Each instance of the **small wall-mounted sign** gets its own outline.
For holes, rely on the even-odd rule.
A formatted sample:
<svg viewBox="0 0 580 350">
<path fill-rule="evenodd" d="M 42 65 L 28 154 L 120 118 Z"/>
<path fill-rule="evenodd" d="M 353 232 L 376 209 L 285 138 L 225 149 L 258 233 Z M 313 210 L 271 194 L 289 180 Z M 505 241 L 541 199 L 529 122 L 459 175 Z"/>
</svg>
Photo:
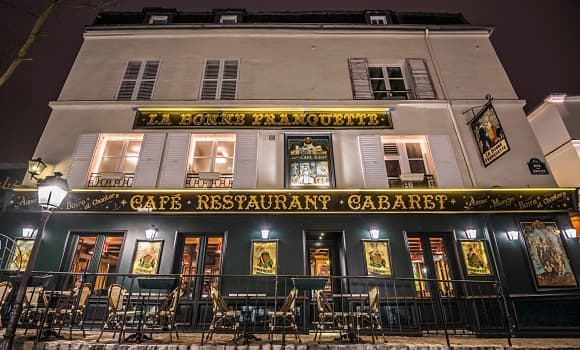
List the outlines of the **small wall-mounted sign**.
<svg viewBox="0 0 580 350">
<path fill-rule="evenodd" d="M 541 161 L 537 158 L 531 158 L 527 163 L 529 170 L 532 175 L 548 175 L 549 173 L 547 168 L 544 162 Z"/>
</svg>

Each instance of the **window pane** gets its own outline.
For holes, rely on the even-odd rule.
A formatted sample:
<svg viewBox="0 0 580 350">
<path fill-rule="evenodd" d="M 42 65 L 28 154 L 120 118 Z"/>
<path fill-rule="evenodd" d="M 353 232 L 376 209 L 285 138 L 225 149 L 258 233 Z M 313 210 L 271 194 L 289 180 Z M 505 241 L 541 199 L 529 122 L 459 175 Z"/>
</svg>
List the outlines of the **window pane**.
<svg viewBox="0 0 580 350">
<path fill-rule="evenodd" d="M 118 172 L 119 170 L 120 162 L 121 158 L 103 158 L 101 161 L 100 166 L 97 172 L 103 173 L 104 172 Z"/>
<path fill-rule="evenodd" d="M 123 236 L 106 236 L 98 266 L 98 273 L 116 273 L 118 268 L 118 263 L 120 255 L 121 247 L 123 240 Z M 106 290 L 111 284 L 115 283 L 115 276 L 108 276 L 100 275 L 96 277 L 94 288 L 96 290 Z"/>
<path fill-rule="evenodd" d="M 193 160 L 191 171 L 194 173 L 204 172 L 208 172 L 211 171 L 211 159 L 209 158 L 197 158 Z"/>
<path fill-rule="evenodd" d="M 391 90 L 396 91 L 404 91 L 405 89 L 405 85 L 403 81 L 404 80 L 389 80 L 390 88 Z"/>
<path fill-rule="evenodd" d="M 409 160 L 409 164 L 411 173 L 425 173 L 425 168 L 423 160 L 422 159 L 420 160 Z"/>
<path fill-rule="evenodd" d="M 233 157 L 235 144 L 233 141 L 217 141 L 216 157 Z"/>
<path fill-rule="evenodd" d="M 125 161 L 121 170 L 121 172 L 126 173 L 134 173 L 135 171 L 138 160 L 138 158 L 136 157 L 128 157 L 124 159 L 126 160 Z"/>
<path fill-rule="evenodd" d="M 418 297 L 428 297 L 430 294 L 427 283 L 423 279 L 427 279 L 427 269 L 425 263 L 424 254 L 422 245 L 421 238 L 409 237 L 408 242 L 410 257 L 412 265 L 413 273 L 413 277 L 415 280 L 415 289 Z"/>
<path fill-rule="evenodd" d="M 387 67 L 387 73 L 390 79 L 391 78 L 402 78 L 402 72 L 400 67 Z"/>
<path fill-rule="evenodd" d="M 124 142 L 125 141 L 106 141 L 105 147 L 104 151 L 103 156 L 121 156 L 123 150 Z"/>
<path fill-rule="evenodd" d="M 370 78 L 383 78 L 383 71 L 381 67 L 369 67 L 368 69 Z"/>
<path fill-rule="evenodd" d="M 129 141 L 128 143 L 127 150 L 125 155 L 128 156 L 138 156 L 140 151 L 141 146 L 141 142 L 140 140 L 138 141 Z"/>
<path fill-rule="evenodd" d="M 216 158 L 215 167 L 215 171 L 224 174 L 232 174 L 233 172 L 233 159 L 231 158 Z"/>
<path fill-rule="evenodd" d="M 206 249 L 203 269 L 202 273 L 205 275 L 216 275 L 220 274 L 221 268 L 221 258 L 223 242 L 223 238 L 219 237 L 209 237 L 207 243 Z M 202 294 L 209 294 L 209 287 L 210 283 L 209 279 L 204 279 L 204 283 L 202 287 Z"/>
<path fill-rule="evenodd" d="M 399 160 L 385 160 L 385 163 L 388 177 L 399 177 L 401 173 L 401 170 Z"/>
<path fill-rule="evenodd" d="M 386 85 L 384 80 L 380 79 L 372 79 L 371 82 L 372 90 L 375 91 L 385 91 L 386 89 Z"/>
<path fill-rule="evenodd" d="M 195 157 L 211 157 L 212 155 L 212 151 L 213 141 L 196 141 L 195 145 L 194 156 Z"/>
<path fill-rule="evenodd" d="M 406 143 L 405 145 L 406 147 L 408 158 L 422 158 L 421 146 L 420 143 Z"/>
</svg>

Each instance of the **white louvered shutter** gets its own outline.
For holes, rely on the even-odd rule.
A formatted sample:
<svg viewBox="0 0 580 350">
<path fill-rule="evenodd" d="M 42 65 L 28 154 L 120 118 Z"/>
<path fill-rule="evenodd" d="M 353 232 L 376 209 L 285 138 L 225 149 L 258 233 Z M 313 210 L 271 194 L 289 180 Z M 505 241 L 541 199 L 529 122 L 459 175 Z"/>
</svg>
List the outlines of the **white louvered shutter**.
<svg viewBox="0 0 580 350">
<path fill-rule="evenodd" d="M 143 70 L 139 88 L 137 95 L 137 100 L 150 100 L 152 96 L 158 72 L 159 66 L 159 61 L 147 61 Z"/>
<path fill-rule="evenodd" d="M 231 100 L 236 99 L 236 95 L 238 74 L 238 60 L 225 60 L 223 66 L 222 82 L 221 84 L 220 99 L 225 100 Z"/>
<path fill-rule="evenodd" d="M 359 143 L 360 153 L 363 171 L 364 182 L 365 188 L 383 188 L 388 187 L 387 175 L 386 170 L 380 136 L 376 135 L 361 135 L 359 138 Z"/>
<path fill-rule="evenodd" d="M 251 189 L 256 188 L 257 176 L 257 132 L 248 132 L 246 133 L 238 133 L 236 140 L 234 174 L 233 188 L 240 189 Z"/>
<path fill-rule="evenodd" d="M 368 71 L 368 63 L 366 58 L 348 58 L 349 65 L 349 69 L 353 94 L 353 99 L 361 99 L 365 100 L 374 99 L 374 97 L 371 86 Z"/>
<path fill-rule="evenodd" d="M 205 66 L 204 71 L 204 75 L 202 81 L 201 95 L 201 99 L 216 99 L 220 69 L 220 60 L 207 60 Z"/>
<path fill-rule="evenodd" d="M 134 177 L 133 184 L 133 188 L 155 188 L 156 186 L 163 149 L 166 133 L 146 133 L 143 138 Z"/>
<path fill-rule="evenodd" d="M 191 140 L 191 133 L 168 133 L 163 160 L 161 167 L 158 185 L 159 188 L 183 188 L 186 172 L 188 152 Z"/>
<path fill-rule="evenodd" d="M 431 155 L 435 168 L 435 174 L 437 187 L 448 188 L 463 188 L 463 183 L 454 154 L 455 154 L 448 135 L 428 135 L 428 142 Z"/>
<path fill-rule="evenodd" d="M 99 134 L 95 133 L 89 134 L 81 134 L 79 137 L 73 153 L 71 159 L 66 177 L 68 183 L 71 188 L 82 188 L 86 187 L 88 175 L 88 173 L 91 163 L 99 138 Z"/>
<path fill-rule="evenodd" d="M 426 62 L 423 58 L 407 58 L 406 61 L 408 70 L 412 78 L 413 91 L 416 99 L 436 99 L 437 97 L 428 69 Z"/>
<path fill-rule="evenodd" d="M 117 96 L 117 100 L 132 100 L 136 85 L 138 80 L 141 67 L 141 61 L 129 61 L 127 65 L 119 91 Z"/>
</svg>

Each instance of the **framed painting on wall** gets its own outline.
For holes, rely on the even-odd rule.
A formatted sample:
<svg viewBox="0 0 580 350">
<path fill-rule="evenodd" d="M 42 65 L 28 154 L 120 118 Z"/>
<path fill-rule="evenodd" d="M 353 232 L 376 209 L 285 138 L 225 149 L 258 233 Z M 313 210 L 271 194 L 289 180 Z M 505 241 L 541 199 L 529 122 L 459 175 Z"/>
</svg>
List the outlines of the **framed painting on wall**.
<svg viewBox="0 0 580 350">
<path fill-rule="evenodd" d="M 363 251 L 365 264 L 366 274 L 371 275 L 385 277 L 392 277 L 392 272 L 390 256 L 389 244 L 388 240 L 363 240 Z"/>
<path fill-rule="evenodd" d="M 10 260 L 9 261 L 7 269 L 15 271 L 24 271 L 26 268 L 29 261 L 33 245 L 34 245 L 34 239 L 15 239 L 15 248 Z"/>
<path fill-rule="evenodd" d="M 523 240 L 529 259 L 534 276 L 534 280 L 535 284 L 538 289 L 547 288 L 572 287 L 577 287 L 577 281 L 561 237 L 560 231 L 557 226 L 556 222 L 548 221 L 535 220 L 531 222 L 520 222 Z"/>
<path fill-rule="evenodd" d="M 251 243 L 251 275 L 277 275 L 277 266 L 278 262 L 277 255 L 278 240 L 253 240 Z"/>
<path fill-rule="evenodd" d="M 148 240 L 137 240 L 131 266 L 131 274 L 157 274 L 159 270 L 159 264 L 162 252 L 164 240 L 158 240 L 152 241 Z"/>
<path fill-rule="evenodd" d="M 493 274 L 490 267 L 488 254 L 486 249 L 485 242 L 481 240 L 461 240 L 460 242 L 461 252 L 463 257 L 467 276 L 489 276 Z"/>
</svg>

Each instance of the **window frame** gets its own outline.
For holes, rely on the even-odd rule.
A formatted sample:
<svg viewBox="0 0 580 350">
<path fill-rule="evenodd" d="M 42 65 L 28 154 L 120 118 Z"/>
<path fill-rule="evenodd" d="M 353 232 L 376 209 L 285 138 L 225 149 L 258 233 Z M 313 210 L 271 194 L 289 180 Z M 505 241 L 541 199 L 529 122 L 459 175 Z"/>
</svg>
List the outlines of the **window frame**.
<svg viewBox="0 0 580 350">
<path fill-rule="evenodd" d="M 217 156 L 217 145 L 219 141 L 229 141 L 233 142 L 234 148 L 234 153 L 230 156 L 224 157 L 232 160 L 232 173 L 226 173 L 218 172 L 222 175 L 233 175 L 235 171 L 236 145 L 237 136 L 235 133 L 231 133 L 225 134 L 220 133 L 218 134 L 192 134 L 190 138 L 189 154 L 187 160 L 187 165 L 186 174 L 194 174 L 198 175 L 204 173 L 218 173 L 215 168 Z M 201 140 L 202 137 L 212 138 L 212 147 L 211 154 L 210 167 L 209 171 L 205 172 L 196 172 L 192 171 L 192 167 L 196 158 L 195 155 L 195 148 L 196 138 L 200 139 L 200 141 L 210 141 L 208 140 Z"/>
<path fill-rule="evenodd" d="M 153 95 L 154 97 L 161 66 L 161 60 L 152 58 L 139 58 L 126 61 L 119 86 L 116 93 L 115 98 L 116 101 L 144 101 L 153 100 Z M 153 80 L 153 84 L 150 97 L 147 99 L 139 99 L 138 97 L 140 88 L 142 83 L 146 81 L 150 81 Z M 135 85 L 134 85 L 130 99 L 119 99 L 119 94 L 120 96 L 122 86 L 125 81 L 135 81 Z M 157 62 L 157 71 L 154 79 L 142 79 L 148 62 Z M 140 62 L 139 72 L 137 73 L 137 77 L 134 79 L 126 79 L 125 76 L 128 67 L 131 62 Z"/>
<path fill-rule="evenodd" d="M 199 92 L 199 100 L 224 100 L 222 97 L 222 89 L 224 81 L 223 77 L 225 68 L 225 61 L 236 61 L 237 66 L 236 75 L 236 79 L 225 79 L 225 81 L 235 81 L 236 83 L 235 94 L 232 100 L 237 100 L 238 98 L 239 85 L 240 69 L 240 58 L 208 58 L 204 60 L 203 67 L 201 74 L 201 80 Z M 206 72 L 208 61 L 219 61 L 218 76 L 216 79 L 205 79 Z M 205 81 L 216 81 L 216 90 L 214 98 L 203 98 L 203 89 Z"/>
<path fill-rule="evenodd" d="M 387 169 L 387 181 L 392 180 L 403 181 L 400 175 L 407 174 L 420 174 L 411 172 L 411 167 L 410 160 L 418 160 L 418 158 L 409 158 L 406 145 L 415 143 L 420 145 L 421 151 L 421 158 L 425 172 L 424 171 L 423 176 L 432 175 L 432 168 L 430 160 L 430 150 L 428 147 L 427 140 L 421 137 L 405 138 L 400 138 L 385 136 L 380 137 L 383 150 L 383 158 L 385 162 L 385 168 L 387 160 L 388 161 L 398 160 L 400 172 L 399 176 L 393 176 L 389 174 Z M 384 150 L 386 144 L 393 144 L 393 143 L 397 145 L 398 155 L 387 155 Z"/>
<path fill-rule="evenodd" d="M 144 134 L 121 134 L 119 135 L 109 134 L 101 135 L 97 144 L 97 148 L 92 160 L 90 170 L 91 173 L 109 173 L 132 174 L 128 172 L 126 173 L 122 171 L 124 165 L 128 156 L 126 155 L 129 144 L 129 142 L 136 141 L 140 141 L 140 147 L 139 154 L 136 155 L 137 161 L 134 167 L 137 167 L 140 153 L 143 144 Z M 108 142 L 111 141 L 123 141 L 121 155 L 117 157 L 111 156 L 103 156 Z M 104 158 L 121 158 L 121 162 L 117 166 L 115 171 L 107 171 L 105 172 L 101 170 L 101 163 Z"/>
<path fill-rule="evenodd" d="M 372 95 L 374 100 L 410 100 L 411 96 L 410 95 L 412 91 L 408 88 L 409 84 L 407 83 L 406 74 L 405 68 L 403 64 L 369 64 L 367 67 L 368 77 Z M 392 90 L 391 85 L 391 80 L 403 81 L 402 82 L 405 89 L 403 90 Z M 371 68 L 380 68 L 382 72 L 383 78 L 372 78 L 370 72 Z M 401 73 L 401 77 L 390 77 L 388 73 L 389 68 L 394 68 L 399 69 Z M 373 81 L 383 81 L 385 87 L 385 91 L 379 90 L 375 90 L 373 87 Z M 382 99 L 376 98 L 376 93 L 387 93 L 387 98 Z M 405 93 L 405 96 L 393 96 L 393 92 L 398 93 Z"/>
</svg>

